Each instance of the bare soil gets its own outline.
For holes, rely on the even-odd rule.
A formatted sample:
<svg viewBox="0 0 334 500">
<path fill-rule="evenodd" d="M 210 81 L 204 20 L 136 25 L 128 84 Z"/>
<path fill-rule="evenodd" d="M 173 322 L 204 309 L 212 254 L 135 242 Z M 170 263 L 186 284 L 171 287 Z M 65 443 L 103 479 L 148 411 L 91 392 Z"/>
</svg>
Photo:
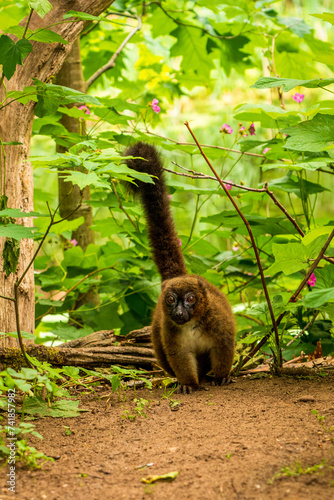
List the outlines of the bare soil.
<svg viewBox="0 0 334 500">
<path fill-rule="evenodd" d="M 234 500 L 303 500 L 334 499 L 334 431 L 328 432 L 322 428 L 312 410 L 325 417 L 325 427 L 334 426 L 334 373 L 324 377 L 299 378 L 283 377 L 270 377 L 258 379 L 239 378 L 230 386 L 214 387 L 188 395 L 173 395 L 172 399 L 180 402 L 172 412 L 170 399 L 164 398 L 164 389 L 137 390 L 136 397 L 147 400 L 144 412 L 147 416 L 139 415 L 132 421 L 123 417 L 126 408 L 131 416 L 136 413 L 132 390 L 125 393 L 126 401 L 118 401 L 117 394 L 113 394 L 109 404 L 106 408 L 106 388 L 100 388 L 98 396 L 82 395 L 80 407 L 90 410 L 73 419 L 49 418 L 35 421 L 37 430 L 44 436 L 43 442 L 33 438 L 33 444 L 46 454 L 58 458 L 52 463 L 46 463 L 41 470 L 25 471 L 18 468 L 16 494 L 9 494 L 2 480 L 0 499 L 15 498 L 21 500 L 104 499 L 201 500 L 221 499 Z M 324 460 L 324 466 L 315 473 L 273 478 L 284 467 L 295 469 L 296 461 L 304 468 L 319 465 Z M 161 475 L 178 470 L 178 475 L 173 481 L 159 481 L 154 484 L 144 484 L 141 479 L 151 475 Z M 71 435 L 66 435 L 64 426 L 70 427 Z"/>
</svg>

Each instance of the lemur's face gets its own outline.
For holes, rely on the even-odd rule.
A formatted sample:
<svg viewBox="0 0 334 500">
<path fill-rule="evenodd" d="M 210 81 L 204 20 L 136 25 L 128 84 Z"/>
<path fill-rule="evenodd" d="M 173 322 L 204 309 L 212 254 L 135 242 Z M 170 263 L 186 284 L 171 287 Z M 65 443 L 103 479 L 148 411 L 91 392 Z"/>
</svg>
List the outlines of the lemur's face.
<svg viewBox="0 0 334 500">
<path fill-rule="evenodd" d="M 194 310 L 196 306 L 197 300 L 196 293 L 190 290 L 184 293 L 178 293 L 175 291 L 171 290 L 166 292 L 165 297 L 165 306 L 171 319 L 178 325 L 182 325 L 188 322 L 193 316 Z"/>
</svg>

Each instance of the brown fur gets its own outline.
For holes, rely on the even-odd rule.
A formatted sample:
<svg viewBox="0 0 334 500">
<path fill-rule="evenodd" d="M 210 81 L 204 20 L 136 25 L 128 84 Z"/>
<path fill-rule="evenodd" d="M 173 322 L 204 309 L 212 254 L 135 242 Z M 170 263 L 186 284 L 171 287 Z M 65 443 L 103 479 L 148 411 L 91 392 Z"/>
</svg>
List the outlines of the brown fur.
<svg viewBox="0 0 334 500">
<path fill-rule="evenodd" d="M 161 293 L 154 314 L 152 326 L 152 340 L 158 364 L 169 374 L 176 377 L 184 391 L 198 388 L 201 377 L 211 370 L 218 384 L 228 381 L 234 357 L 235 335 L 235 322 L 231 308 L 224 294 L 202 277 L 195 275 L 187 275 L 184 261 L 177 237 L 170 209 L 168 194 L 164 179 L 162 162 L 155 148 L 143 143 L 137 143 L 126 150 L 126 156 L 139 156 L 148 160 L 127 160 L 127 165 L 131 168 L 157 176 L 155 184 L 138 183 L 138 188 L 145 210 L 154 258 L 163 280 Z M 196 297 L 196 302 L 191 311 L 191 319 L 179 326 L 171 317 L 165 298 L 171 294 L 183 300 L 187 295 L 192 294 Z"/>
</svg>

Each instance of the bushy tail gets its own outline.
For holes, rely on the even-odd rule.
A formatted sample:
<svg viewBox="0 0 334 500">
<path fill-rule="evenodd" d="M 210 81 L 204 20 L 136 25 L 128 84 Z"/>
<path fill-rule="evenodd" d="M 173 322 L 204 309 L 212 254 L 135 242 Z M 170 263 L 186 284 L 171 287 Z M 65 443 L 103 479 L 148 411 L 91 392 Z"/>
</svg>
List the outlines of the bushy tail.
<svg viewBox="0 0 334 500">
<path fill-rule="evenodd" d="M 187 274 L 184 260 L 175 228 L 170 208 L 168 193 L 164 178 L 163 164 L 159 154 L 154 146 L 139 142 L 128 148 L 125 152 L 125 156 L 131 156 L 145 158 L 145 160 L 139 159 L 125 160 L 128 167 L 140 172 L 144 172 L 157 177 L 157 179 L 154 178 L 154 184 L 135 181 L 138 187 L 131 185 L 130 188 L 135 192 L 139 192 L 145 212 L 148 228 L 148 233 L 151 246 L 153 250 L 153 257 L 163 280 Z"/>
</svg>

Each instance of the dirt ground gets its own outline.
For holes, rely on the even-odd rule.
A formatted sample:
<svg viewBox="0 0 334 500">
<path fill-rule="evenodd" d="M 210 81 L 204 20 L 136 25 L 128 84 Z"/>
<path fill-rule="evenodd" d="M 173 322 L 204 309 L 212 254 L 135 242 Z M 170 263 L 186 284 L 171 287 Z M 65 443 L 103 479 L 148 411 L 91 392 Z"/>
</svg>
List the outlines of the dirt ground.
<svg viewBox="0 0 334 500">
<path fill-rule="evenodd" d="M 0 491 L 0 499 L 14 498 L 21 500 L 104 499 L 201 500 L 221 499 L 234 500 L 275 500 L 334 499 L 334 432 L 324 430 L 311 410 L 317 410 L 325 419 L 326 428 L 334 424 L 334 373 L 325 377 L 298 378 L 280 377 L 256 379 L 238 378 L 234 384 L 222 387 L 208 387 L 208 391 L 200 391 L 190 395 L 174 395 L 169 399 L 164 398 L 164 389 L 137 390 L 136 398 L 148 401 L 133 421 L 122 417 L 127 409 L 130 415 L 137 413 L 132 391 L 126 391 L 126 401 L 118 401 L 117 395 L 113 393 L 110 405 L 106 408 L 106 388 L 100 388 L 98 396 L 82 396 L 80 406 L 89 411 L 74 419 L 50 418 L 35 421 L 36 429 L 45 437 L 42 442 L 33 437 L 33 444 L 46 454 L 58 458 L 52 463 L 46 463 L 41 470 L 28 471 L 17 470 L 16 494 L 9 494 L 3 480 Z M 315 473 L 281 477 L 273 480 L 274 476 L 287 466 L 294 470 L 296 462 L 300 462 L 302 469 L 319 464 L 324 460 L 324 466 Z M 177 471 L 175 480 L 144 484 L 141 479 L 151 475 L 161 475 Z M 65 435 L 65 426 L 69 427 L 71 434 Z"/>
</svg>

